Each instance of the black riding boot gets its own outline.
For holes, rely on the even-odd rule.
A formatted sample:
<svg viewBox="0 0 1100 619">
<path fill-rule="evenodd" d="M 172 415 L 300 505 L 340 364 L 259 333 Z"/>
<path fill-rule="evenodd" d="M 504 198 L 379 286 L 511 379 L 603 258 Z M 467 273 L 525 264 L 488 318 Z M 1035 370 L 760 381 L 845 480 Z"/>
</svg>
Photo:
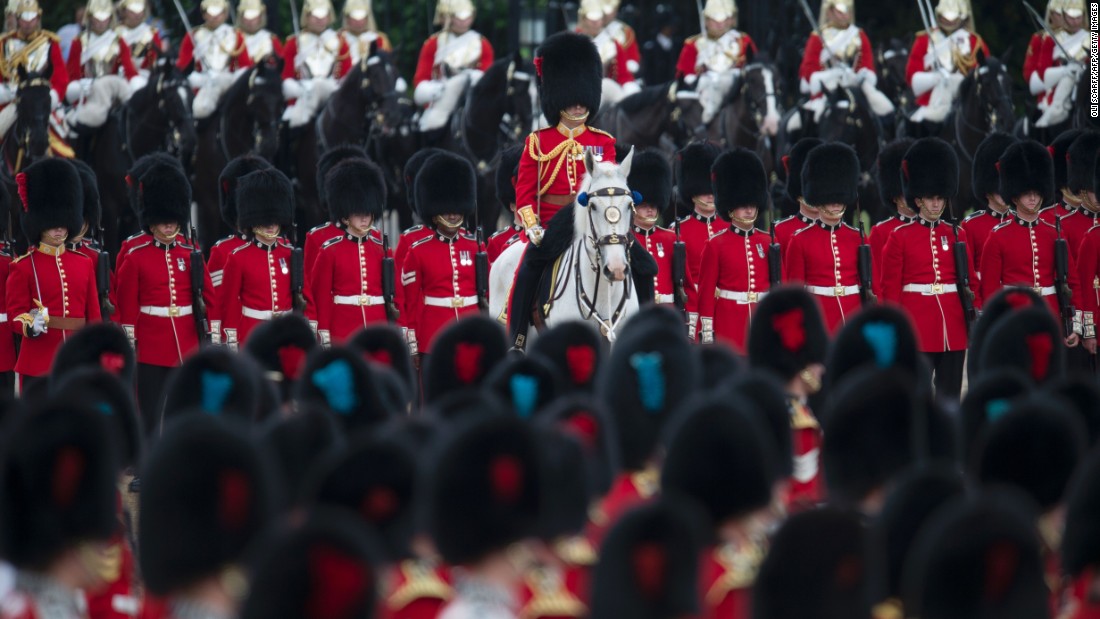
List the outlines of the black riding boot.
<svg viewBox="0 0 1100 619">
<path fill-rule="evenodd" d="M 538 252 L 538 247 L 529 243 L 518 269 L 512 291 L 509 310 L 509 340 L 513 348 L 524 351 L 539 281 L 543 270 L 532 263 L 540 262 L 534 258 L 533 254 Z"/>
<path fill-rule="evenodd" d="M 635 288 L 639 306 L 652 302 L 655 298 L 654 279 L 658 271 L 658 266 L 655 260 L 640 243 L 632 243 L 629 250 L 630 272 Z"/>
</svg>

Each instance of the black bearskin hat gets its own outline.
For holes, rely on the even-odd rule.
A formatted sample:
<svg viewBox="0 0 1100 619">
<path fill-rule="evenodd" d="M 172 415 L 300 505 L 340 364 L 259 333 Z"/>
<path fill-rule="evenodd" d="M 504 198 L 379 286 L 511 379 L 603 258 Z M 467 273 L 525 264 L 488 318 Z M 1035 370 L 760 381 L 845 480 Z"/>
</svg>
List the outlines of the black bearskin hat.
<svg viewBox="0 0 1100 619">
<path fill-rule="evenodd" d="M 677 153 L 675 161 L 675 170 L 676 188 L 680 200 L 688 210 L 692 210 L 692 198 L 696 196 L 713 194 L 714 190 L 711 178 L 711 170 L 715 161 L 722 152 L 720 147 L 710 142 L 702 141 L 697 141 L 687 145 Z"/>
<path fill-rule="evenodd" d="M 1052 381 L 1044 385 L 1043 394 L 1048 394 L 1064 401 L 1084 424 L 1087 432 L 1087 448 L 1092 449 L 1100 438 L 1100 408 L 1096 408 L 1096 402 L 1100 402 L 1100 386 L 1085 373 L 1075 373 Z"/>
<path fill-rule="evenodd" d="M 827 143 L 816 147 L 807 154 L 802 171 L 802 196 L 809 205 L 817 207 L 828 204 L 842 204 L 853 207 L 858 200 L 858 187 L 860 171 L 860 163 L 857 155 L 852 147 L 839 143 Z"/>
<path fill-rule="evenodd" d="M 5 431 L 6 448 L 2 458 L 3 474 L 0 480 L 0 556 L 14 567 L 44 573 L 63 552 L 91 540 L 106 541 L 118 528 L 116 505 L 116 485 L 120 468 L 109 422 L 98 412 L 67 403 L 50 405 L 43 409 L 17 418 Z"/>
<path fill-rule="evenodd" d="M 167 421 L 176 416 L 196 410 L 213 417 L 236 417 L 246 419 L 254 419 L 260 416 L 259 394 L 261 387 L 257 366 L 245 355 L 238 355 L 222 347 L 211 347 L 200 351 L 185 360 L 169 381 L 165 390 L 163 419 Z"/>
<path fill-rule="evenodd" d="M 545 495 L 541 511 L 537 537 L 549 543 L 553 543 L 568 539 L 578 540 L 587 523 L 590 504 L 600 496 L 592 493 L 590 484 L 586 484 L 587 471 L 583 447 L 579 439 L 564 429 L 551 424 L 538 424 L 535 429 L 542 467 Z M 594 562 L 594 550 L 589 546 L 587 562 Z"/>
<path fill-rule="evenodd" d="M 331 170 L 326 177 L 326 197 L 331 220 L 337 222 L 356 214 L 372 215 L 376 220 L 381 217 L 385 209 L 387 196 L 385 180 L 381 168 L 372 162 L 364 159 L 351 159 L 340 163 Z"/>
<path fill-rule="evenodd" d="M 68 336 L 58 351 L 51 369 L 52 380 L 58 380 L 66 374 L 84 367 L 94 367 L 101 368 L 117 376 L 127 385 L 133 384 L 136 361 L 134 351 L 124 331 L 118 324 L 111 322 L 102 322 L 88 325 Z"/>
<path fill-rule="evenodd" d="M 594 497 L 603 496 L 609 490 L 612 480 L 612 462 L 616 459 L 611 442 L 609 423 L 610 415 L 602 402 L 588 395 L 577 394 L 559 398 L 538 415 L 542 423 L 555 425 L 580 443 L 584 462 L 588 472 L 583 482 L 589 489 L 589 494 Z"/>
<path fill-rule="evenodd" d="M 1094 450 L 1082 465 L 1072 484 L 1068 495 L 1064 534 L 1061 546 L 1061 568 L 1069 575 L 1076 577 L 1090 567 L 1100 566 L 1100 451 Z"/>
<path fill-rule="evenodd" d="M 538 75 L 538 87 L 543 114 L 550 126 L 556 126 L 560 119 L 560 112 L 574 105 L 584 105 L 592 117 L 599 111 L 602 91 L 603 65 L 597 48 L 589 37 L 574 32 L 560 32 L 546 38 L 536 51 L 535 64 Z"/>
<path fill-rule="evenodd" d="M 250 172 L 238 179 L 237 199 L 239 227 L 241 232 L 249 233 L 253 228 L 273 224 L 277 224 L 288 230 L 294 220 L 295 199 L 292 184 L 285 174 L 274 168 Z"/>
<path fill-rule="evenodd" d="M 393 416 L 405 412 L 395 403 L 391 403 L 385 398 L 374 373 L 357 350 L 346 347 L 334 347 L 329 349 L 315 349 L 309 356 L 302 374 L 297 383 L 296 400 L 300 403 L 311 403 L 330 411 L 348 434 L 363 428 L 377 427 Z"/>
<path fill-rule="evenodd" d="M 786 175 L 786 195 L 796 204 L 803 194 L 802 172 L 807 156 L 812 149 L 825 143 L 817 138 L 807 137 L 799 140 L 792 146 L 788 154 L 782 156 L 783 167 Z"/>
<path fill-rule="evenodd" d="M 89 227 L 88 233 L 93 235 L 98 234 L 98 228 L 101 223 L 102 206 L 101 205 L 96 174 L 89 164 L 79 159 L 71 159 L 70 161 L 77 169 L 81 180 L 83 200 L 82 207 L 84 221 Z"/>
<path fill-rule="evenodd" d="M 410 395 L 417 390 L 418 384 L 411 360 L 406 340 L 399 329 L 391 325 L 379 323 L 368 325 L 353 334 L 346 343 L 350 347 L 358 349 L 368 361 L 392 369 L 403 382 L 406 390 Z"/>
<path fill-rule="evenodd" d="M 330 411 L 317 406 L 307 405 L 298 408 L 291 416 L 273 416 L 265 421 L 258 436 L 258 443 L 265 451 L 272 466 L 273 479 L 279 483 L 281 507 L 284 512 L 300 508 L 306 503 L 307 489 L 314 466 L 330 453 L 344 449 L 344 435 Z"/>
<path fill-rule="evenodd" d="M 240 178 L 253 171 L 268 169 L 273 167 L 268 161 L 256 155 L 246 154 L 233 159 L 223 169 L 219 177 L 219 208 L 222 219 L 233 231 L 238 230 L 237 186 Z"/>
<path fill-rule="evenodd" d="M 582 321 L 570 321 L 555 326 L 542 333 L 533 343 L 530 350 L 530 355 L 543 357 L 552 362 L 566 379 L 567 390 L 574 391 L 593 392 L 598 371 L 608 354 L 609 344 L 590 323 Z"/>
<path fill-rule="evenodd" d="M 781 474 L 788 477 L 793 473 L 793 448 L 787 397 L 784 385 L 777 380 L 771 373 L 751 367 L 736 377 L 730 386 L 733 392 L 751 402 L 754 406 L 748 410 L 759 415 L 759 419 L 773 441 L 778 457 L 777 463 Z"/>
<path fill-rule="evenodd" d="M 717 215 L 726 221 L 730 221 L 730 214 L 735 208 L 754 205 L 758 208 L 758 213 L 768 209 L 768 179 L 762 162 L 756 153 L 746 148 L 735 147 L 722 153 L 714 162 L 712 169 L 713 190 Z"/>
<path fill-rule="evenodd" d="M 459 214 L 469 218 L 475 213 L 477 202 L 477 178 L 472 164 L 464 158 L 450 153 L 443 153 L 428 159 L 418 172 L 415 183 L 416 203 L 420 214 L 426 225 L 432 225 L 432 219 L 437 216 L 447 214 Z"/>
<path fill-rule="evenodd" d="M 264 322 L 257 325 L 245 344 L 244 351 L 256 361 L 263 371 L 265 377 L 277 386 L 283 402 L 289 401 L 292 395 L 294 384 L 302 373 L 306 359 L 310 352 L 319 347 L 318 341 L 305 318 L 299 314 L 289 313 Z"/>
<path fill-rule="evenodd" d="M 906 200 L 910 208 L 917 212 L 916 199 L 937 196 L 944 198 L 950 205 L 958 195 L 959 169 L 958 158 L 952 146 L 939 138 L 928 137 L 916 140 L 904 156 L 901 163 L 902 181 Z"/>
<path fill-rule="evenodd" d="M 895 207 L 894 202 L 897 198 L 901 198 L 905 195 L 902 180 L 901 163 L 906 153 L 916 140 L 910 138 L 899 138 L 882 148 L 879 153 L 875 166 L 875 175 L 882 203 L 891 211 Z"/>
<path fill-rule="evenodd" d="M 503 361 L 491 373 L 487 378 L 484 387 L 494 393 L 510 408 L 512 413 L 524 419 L 531 418 L 553 401 L 559 394 L 563 380 L 555 366 L 549 361 L 537 356 L 521 356 Z"/>
<path fill-rule="evenodd" d="M 969 388 L 960 405 L 960 428 L 964 459 L 970 462 L 979 447 L 979 439 L 983 434 L 985 429 L 1011 409 L 1015 401 L 1019 400 L 1030 394 L 1033 388 L 1032 380 L 1020 369 L 1006 367 L 989 370 L 969 382 Z"/>
<path fill-rule="evenodd" d="M 333 147 L 324 151 L 318 158 L 316 166 L 316 182 L 320 206 L 327 210 L 326 182 L 329 171 L 342 161 L 350 159 L 368 159 L 368 155 L 363 148 L 357 145 L 345 143 Z"/>
<path fill-rule="evenodd" d="M 485 316 L 475 315 L 461 318 L 446 327 L 436 337 L 424 371 L 424 399 L 426 403 L 431 403 L 449 394 L 468 389 L 479 389 L 490 373 L 505 356 L 508 348 L 504 331 L 499 323 Z"/>
<path fill-rule="evenodd" d="M 420 214 L 419 206 L 415 200 L 415 181 L 420 170 L 429 158 L 433 157 L 434 155 L 447 152 L 442 149 L 434 147 L 420 149 L 412 155 L 406 163 L 403 171 L 403 175 L 406 199 L 415 214 L 423 220 L 425 218 Z"/>
<path fill-rule="evenodd" d="M 31 246 L 38 244 L 44 231 L 57 227 L 67 228 L 70 237 L 75 237 L 81 230 L 84 224 L 82 185 L 78 171 L 68 160 L 60 158 L 51 158 L 38 161 L 16 175 L 17 189 L 22 202 L 21 228 Z"/>
<path fill-rule="evenodd" d="M 1001 157 L 1008 148 L 1017 142 L 1016 138 L 1006 133 L 996 132 L 987 136 L 982 140 L 974 154 L 974 161 L 972 171 L 972 193 L 978 203 L 984 207 L 987 203 L 989 194 L 1000 195 L 1000 176 L 997 164 Z"/>
<path fill-rule="evenodd" d="M 1052 157 L 1053 161 L 1055 184 L 1055 189 L 1060 190 L 1068 187 L 1068 167 L 1066 157 L 1068 151 L 1073 142 L 1086 132 L 1081 129 L 1069 129 L 1059 134 L 1051 143 L 1048 147 Z"/>
<path fill-rule="evenodd" d="M 1050 153 L 1045 146 L 1033 140 L 1024 140 L 1011 145 L 1004 153 L 998 163 L 999 175 L 999 191 L 1006 204 L 1012 205 L 1014 199 L 1029 191 L 1037 191 L 1041 197 L 1041 205 L 1050 204 L 1054 197 L 1053 163 Z M 1091 186 L 1091 175 L 1086 186 Z"/>
<path fill-rule="evenodd" d="M 646 204 L 657 208 L 659 214 L 665 215 L 668 211 L 672 201 L 672 170 L 666 156 L 655 150 L 645 150 L 634 153 L 627 183 L 630 189 L 641 194 L 641 204 Z"/>
<path fill-rule="evenodd" d="M 50 379 L 50 394 L 58 404 L 81 402 L 107 417 L 116 438 L 114 443 L 118 450 L 121 469 L 139 465 L 142 457 L 144 432 L 134 399 L 132 386 L 121 381 L 119 376 L 104 369 L 89 366 L 80 368 Z"/>
<path fill-rule="evenodd" d="M 167 165 L 174 166 L 183 172 L 183 166 L 179 159 L 165 152 L 153 152 L 142 157 L 135 162 L 128 171 L 125 178 L 129 205 L 134 214 L 140 218 L 142 205 L 139 192 L 139 180 L 150 168 L 160 165 Z"/>
<path fill-rule="evenodd" d="M 1048 308 L 1030 308 L 1015 312 L 998 321 L 990 331 L 982 346 L 979 368 L 982 373 L 994 368 L 1010 367 L 1022 370 L 1038 385 L 1063 375 L 1065 368 L 1065 348 L 1062 344 L 1061 329 Z"/>
<path fill-rule="evenodd" d="M 702 384 L 713 390 L 724 387 L 727 380 L 735 376 L 744 369 L 745 363 L 729 345 L 720 341 L 704 346 L 700 346 L 695 350 L 699 358 L 703 374 Z"/>
<path fill-rule="evenodd" d="M 909 315 L 897 306 L 885 305 L 875 305 L 863 309 L 845 323 L 837 333 L 829 350 L 826 376 L 829 383 L 834 385 L 839 384 L 844 376 L 862 367 L 901 368 L 907 371 L 915 378 L 924 374 L 923 356 L 918 349 L 917 340 Z"/>
<path fill-rule="evenodd" d="M 1073 141 L 1066 152 L 1065 158 L 1067 169 L 1066 186 L 1072 192 L 1076 194 L 1087 191 L 1093 190 L 1095 169 L 1097 161 L 1097 152 L 1100 148 L 1100 132 L 1094 131 L 1085 131 Z M 1062 189 L 1055 185 L 1054 189 Z"/>
<path fill-rule="evenodd" d="M 140 217 L 142 227 L 147 228 L 160 223 L 177 223 L 184 228 L 190 220 L 191 210 L 191 187 L 185 173 L 177 166 L 154 164 L 137 180 L 139 201 L 141 205 Z"/>
<path fill-rule="evenodd" d="M 502 150 L 494 176 L 496 195 L 501 204 L 507 208 L 512 208 L 516 201 L 516 195 L 514 181 L 518 174 L 518 167 L 523 151 L 523 144 L 518 144 Z"/>
<path fill-rule="evenodd" d="M 269 465 L 247 434 L 223 420 L 197 414 L 184 417 L 171 424 L 144 464 L 141 476 L 139 543 L 141 572 L 148 590 L 157 596 L 165 596 L 192 585 L 204 578 L 218 575 L 224 568 L 242 561 L 249 547 L 272 518 L 274 489 Z"/>
<path fill-rule="evenodd" d="M 1023 286 L 1006 286 L 997 292 L 993 297 L 983 300 L 982 313 L 972 326 L 969 339 L 969 352 L 967 356 L 967 374 L 972 380 L 979 375 L 979 363 L 985 340 L 989 332 L 1000 320 L 1003 316 L 1028 307 L 1047 308 L 1046 302 L 1031 289 Z"/>
<path fill-rule="evenodd" d="M 747 347 L 749 361 L 752 366 L 774 372 L 784 382 L 794 377 L 809 365 L 825 362 L 828 339 L 816 300 L 801 287 L 784 287 L 771 291 L 761 302 L 750 326 Z"/>
</svg>

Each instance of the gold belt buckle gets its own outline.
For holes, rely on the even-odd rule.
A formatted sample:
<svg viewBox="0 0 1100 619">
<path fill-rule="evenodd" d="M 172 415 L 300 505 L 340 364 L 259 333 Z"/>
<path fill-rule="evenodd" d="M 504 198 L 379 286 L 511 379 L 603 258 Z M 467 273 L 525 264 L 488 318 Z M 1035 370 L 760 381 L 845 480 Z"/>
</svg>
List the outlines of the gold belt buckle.
<svg viewBox="0 0 1100 619">
<path fill-rule="evenodd" d="M 931 292 L 935 295 L 939 295 L 943 293 L 943 283 L 933 283 L 931 286 Z"/>
<path fill-rule="evenodd" d="M 834 286 L 833 292 L 835 297 L 840 297 L 845 296 L 845 287 L 841 285 Z"/>
<path fill-rule="evenodd" d="M 1043 287 L 1039 285 L 1036 285 L 1032 288 L 1033 290 L 1037 296 L 1043 296 L 1042 293 L 1042 289 Z"/>
<path fill-rule="evenodd" d="M 274 310 L 271 313 L 271 318 L 273 319 L 278 318 L 287 312 Z"/>
<path fill-rule="evenodd" d="M 369 303 L 369 299 L 368 295 L 359 295 L 358 300 L 358 305 L 361 306 L 367 306 Z"/>
<path fill-rule="evenodd" d="M 172 305 L 168 307 L 168 317 L 178 317 L 180 314 L 180 310 L 178 306 Z"/>
<path fill-rule="evenodd" d="M 465 299 L 458 296 L 456 296 L 451 299 L 451 308 L 461 308 L 465 306 Z"/>
<path fill-rule="evenodd" d="M 748 303 L 756 303 L 758 300 L 758 293 L 751 291 L 746 293 L 746 299 Z"/>
</svg>

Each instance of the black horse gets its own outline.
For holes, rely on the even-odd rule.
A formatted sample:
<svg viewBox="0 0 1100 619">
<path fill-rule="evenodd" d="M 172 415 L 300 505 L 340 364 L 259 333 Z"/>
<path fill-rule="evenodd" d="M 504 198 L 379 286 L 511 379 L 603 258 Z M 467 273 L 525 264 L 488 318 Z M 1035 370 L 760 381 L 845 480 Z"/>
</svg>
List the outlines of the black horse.
<svg viewBox="0 0 1100 619">
<path fill-rule="evenodd" d="M 677 149 L 689 143 L 691 137 L 684 119 L 686 105 L 678 96 L 680 84 L 674 81 L 665 84 L 650 86 L 615 103 L 602 107 L 593 120 L 592 125 L 608 132 L 621 142 L 640 148 L 654 148 L 662 145 L 662 138 L 668 138 Z"/>
<path fill-rule="evenodd" d="M 230 232 L 220 217 L 217 180 L 223 168 L 230 159 L 249 152 L 273 161 L 278 150 L 279 126 L 285 105 L 282 89 L 282 60 L 271 56 L 243 73 L 225 93 L 216 110 L 210 117 L 199 122 L 193 169 L 194 200 L 197 204 L 197 214 L 200 242 L 206 251 L 219 239 Z"/>
<path fill-rule="evenodd" d="M 894 127 L 884 127 L 884 139 L 889 142 L 897 135 L 904 133 L 904 126 L 913 108 L 915 98 L 906 80 L 906 71 L 910 51 L 903 41 L 893 37 L 886 46 L 879 47 L 875 55 L 875 63 L 878 80 L 877 87 L 894 105 Z"/>
<path fill-rule="evenodd" d="M 54 69 L 49 62 L 43 72 L 27 72 L 23 66 L 18 67 L 18 80 L 15 100 L 10 104 L 15 106 L 16 120 L 6 134 L 2 148 L 7 170 L 12 177 L 35 161 L 50 154 L 49 125 L 52 105 L 51 96 L 51 76 Z"/>
</svg>

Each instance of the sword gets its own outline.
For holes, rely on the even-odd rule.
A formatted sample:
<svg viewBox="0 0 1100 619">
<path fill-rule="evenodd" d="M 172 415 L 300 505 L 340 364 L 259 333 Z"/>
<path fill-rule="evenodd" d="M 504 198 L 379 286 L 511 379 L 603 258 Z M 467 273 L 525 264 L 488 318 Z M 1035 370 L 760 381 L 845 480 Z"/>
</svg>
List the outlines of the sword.
<svg viewBox="0 0 1100 619">
<path fill-rule="evenodd" d="M 300 34 L 300 29 L 299 16 L 296 5 L 295 0 L 288 0 L 291 11 L 291 17 L 292 27 L 295 38 L 298 38 Z"/>
<path fill-rule="evenodd" d="M 696 4 L 697 12 L 699 17 L 700 27 L 701 36 L 705 39 L 707 38 L 707 32 L 705 24 L 705 18 L 702 5 L 701 0 L 696 0 Z"/>
<path fill-rule="evenodd" d="M 800 0 L 800 5 L 812 29 L 819 37 L 822 43 L 822 47 L 836 63 L 850 69 L 846 62 L 836 56 L 834 52 L 829 47 L 824 36 L 819 24 L 813 14 L 807 0 Z"/>
<path fill-rule="evenodd" d="M 193 29 L 187 16 L 186 12 L 181 3 L 180 0 L 173 0 L 174 5 L 178 12 L 182 21 L 182 22 L 186 29 L 187 33 L 193 32 Z"/>
<path fill-rule="evenodd" d="M 1023 4 L 1031 16 L 1041 28 L 1055 43 L 1065 56 L 1068 62 L 1077 62 L 1064 47 L 1051 30 L 1049 26 L 1043 17 L 1025 0 Z"/>
<path fill-rule="evenodd" d="M 944 68 L 935 47 L 935 43 L 932 36 L 932 17 L 933 13 L 931 7 L 924 4 L 924 0 L 917 0 L 918 7 L 925 30 L 928 41 L 929 49 L 932 54 L 937 69 Z"/>
</svg>

